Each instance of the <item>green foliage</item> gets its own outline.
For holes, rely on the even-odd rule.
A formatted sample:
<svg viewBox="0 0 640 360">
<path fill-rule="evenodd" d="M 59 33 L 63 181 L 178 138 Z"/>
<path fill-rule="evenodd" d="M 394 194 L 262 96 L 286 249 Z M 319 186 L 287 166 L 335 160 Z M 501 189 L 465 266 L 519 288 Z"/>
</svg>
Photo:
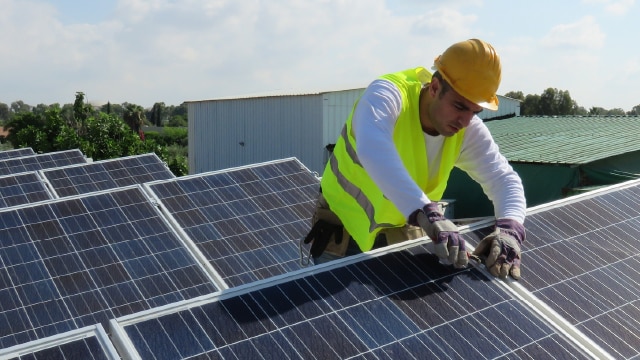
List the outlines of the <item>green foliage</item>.
<svg viewBox="0 0 640 360">
<path fill-rule="evenodd" d="M 0 123 L 6 123 L 10 118 L 10 110 L 8 105 L 4 103 L 0 103 Z"/>
<path fill-rule="evenodd" d="M 184 157 L 174 157 L 168 162 L 168 166 L 172 173 L 177 176 L 183 176 L 188 174 L 188 166 L 187 159 Z"/>
<path fill-rule="evenodd" d="M 188 146 L 188 129 L 183 127 L 164 127 L 161 136 L 163 140 L 165 146 L 176 145 L 182 146 L 184 147 Z"/>
<path fill-rule="evenodd" d="M 124 109 L 123 118 L 125 123 L 128 124 L 131 129 L 136 133 L 138 133 L 144 124 L 145 117 L 144 114 L 144 110 L 141 106 L 133 104 L 127 104 Z"/>
<path fill-rule="evenodd" d="M 5 130 L 9 132 L 6 138 L 14 147 L 19 147 L 23 141 L 22 136 L 19 140 L 18 133 L 22 130 L 32 126 L 36 128 L 40 128 L 44 126 L 47 122 L 46 115 L 39 115 L 30 112 L 25 112 L 19 113 L 13 116 L 11 120 L 5 124 Z"/>
<path fill-rule="evenodd" d="M 503 96 L 518 100 L 523 101 L 525 100 L 525 97 L 522 91 L 512 91 L 508 92 Z"/>
<path fill-rule="evenodd" d="M 172 127 L 186 127 L 188 124 L 186 119 L 185 116 L 181 115 L 176 115 L 171 117 L 167 124 L 167 126 Z"/>
<path fill-rule="evenodd" d="M 166 106 L 164 102 L 156 102 L 153 106 L 148 115 L 148 120 L 149 118 L 150 123 L 156 126 L 162 126 L 165 115 L 165 110 Z"/>
<path fill-rule="evenodd" d="M 627 113 L 629 115 L 640 115 L 640 104 L 633 107 L 632 110 Z"/>
<path fill-rule="evenodd" d="M 520 114 L 523 115 L 577 115 L 586 113 L 586 110 L 578 105 L 571 97 L 569 91 L 552 88 L 547 88 L 541 95 L 531 94 L 524 95 L 521 91 L 514 91 L 508 92 L 505 96 L 520 100 L 521 102 Z"/>
<path fill-rule="evenodd" d="M 162 159 L 176 176 L 188 175 L 187 148 L 187 129 L 166 127 L 161 133 L 149 133 L 143 142 L 137 132 L 132 131 L 131 126 L 115 113 L 96 111 L 89 105 L 84 103 L 84 93 L 78 92 L 73 106 L 67 104 L 61 109 L 58 104 L 48 106 L 40 104 L 32 110 L 15 113 L 6 125 L 8 132 L 7 139 L 13 147 L 31 147 L 34 151 L 42 153 L 72 149 L 78 149 L 94 160 L 100 160 L 153 152 Z M 139 105 L 127 104 L 124 112 L 133 126 L 141 126 L 144 118 L 144 110 Z M 119 107 L 111 106 L 103 109 L 111 111 Z M 16 103 L 15 108 L 23 106 Z"/>
<path fill-rule="evenodd" d="M 86 133 L 81 142 L 80 150 L 88 156 L 96 160 L 100 160 L 137 154 L 143 149 L 142 142 L 137 133 L 133 133 L 125 123 L 120 119 L 114 116 L 104 113 L 99 113 L 98 117 L 92 117 L 87 120 Z"/>
</svg>

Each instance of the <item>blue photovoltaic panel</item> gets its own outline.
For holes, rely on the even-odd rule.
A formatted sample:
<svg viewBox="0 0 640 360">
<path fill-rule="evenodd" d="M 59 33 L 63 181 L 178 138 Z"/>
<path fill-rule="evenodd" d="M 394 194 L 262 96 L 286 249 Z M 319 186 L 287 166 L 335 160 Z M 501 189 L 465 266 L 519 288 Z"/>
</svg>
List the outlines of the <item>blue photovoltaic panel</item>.
<svg viewBox="0 0 640 360">
<path fill-rule="evenodd" d="M 179 238 L 149 201 L 141 188 L 137 186 L 93 195 L 54 201 L 0 211 L 0 349 L 98 323 L 106 323 L 109 319 L 217 291 L 208 276 L 183 245 Z"/>
<path fill-rule="evenodd" d="M 523 258 L 523 271 L 520 283 L 613 356 L 618 359 L 640 358 L 640 251 L 640 185 L 636 185 L 609 192 L 564 205 L 542 210 L 528 216 L 525 224 L 528 231 Z"/>
<path fill-rule="evenodd" d="M 55 167 L 77 164 L 86 163 L 86 159 L 83 154 L 78 150 L 76 149 L 35 155 L 0 160 L 0 175 L 6 175 L 39 170 Z"/>
<path fill-rule="evenodd" d="M 309 231 L 311 219 L 319 189 L 319 180 L 296 159 L 287 159 L 280 161 L 260 164 L 163 182 L 150 184 L 150 189 L 154 192 L 161 203 L 175 219 L 229 286 L 236 286 L 299 269 L 300 258 L 298 241 Z"/>
<path fill-rule="evenodd" d="M 584 359 L 588 356 L 495 283 L 475 269 L 453 272 L 442 266 L 421 247 L 390 254 L 319 273 L 312 274 L 290 281 L 215 301 L 158 317 L 129 323 L 122 327 L 142 359 L 232 358 L 237 359 L 272 358 L 277 359 L 408 359 L 504 359 L 531 358 Z"/>
<path fill-rule="evenodd" d="M 155 153 L 147 154 L 101 161 L 88 164 L 76 165 L 44 170 L 43 173 L 59 197 L 83 194 L 143 183 L 155 180 L 162 180 L 176 178 L 173 174 Z"/>
<path fill-rule="evenodd" d="M 31 155 L 35 155 L 35 153 L 32 148 L 28 147 L 27 148 L 23 148 L 15 149 L 0 151 L 0 160 L 18 157 L 26 156 Z"/>
<path fill-rule="evenodd" d="M 0 177 L 0 208 L 15 206 L 41 201 L 53 199 L 53 197 L 47 189 L 45 184 L 34 171 L 29 173 L 25 173 Z"/>
<path fill-rule="evenodd" d="M 25 360 L 113 360 L 121 359 L 101 325 L 97 325 L 83 328 L 48 338 L 34 341 L 8 348 L 0 349 L 0 359 Z"/>
<path fill-rule="evenodd" d="M 75 341 L 59 345 L 48 348 L 36 350 L 32 352 L 28 352 L 12 358 L 16 360 L 43 360 L 58 359 L 62 360 L 69 359 L 71 360 L 76 359 L 107 360 L 112 359 L 106 355 L 101 345 L 95 337 L 89 337 L 76 340 Z"/>
</svg>

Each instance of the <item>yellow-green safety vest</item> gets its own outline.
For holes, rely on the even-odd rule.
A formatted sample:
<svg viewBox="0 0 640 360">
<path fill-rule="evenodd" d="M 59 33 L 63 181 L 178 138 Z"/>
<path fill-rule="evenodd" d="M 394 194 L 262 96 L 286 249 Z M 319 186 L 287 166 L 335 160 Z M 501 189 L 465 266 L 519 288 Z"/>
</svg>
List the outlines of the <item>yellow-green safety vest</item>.
<svg viewBox="0 0 640 360">
<path fill-rule="evenodd" d="M 353 109 L 340 135 L 325 169 L 321 182 L 322 193 L 330 208 L 341 220 L 345 228 L 358 244 L 362 251 L 368 251 L 372 249 L 377 234 L 384 228 L 405 226 L 407 220 L 392 202 L 388 200 L 360 163 L 356 151 L 356 140 L 353 135 L 352 126 Z M 430 82 L 431 74 L 424 68 L 418 67 L 380 77 L 395 84 L 400 92 L 402 100 L 402 108 L 394 128 L 393 141 L 403 163 L 409 174 L 431 200 L 440 200 L 445 190 L 450 173 L 460 152 L 464 136 L 464 129 L 452 136 L 445 139 L 438 173 L 430 179 L 428 175 L 428 164 L 424 134 L 420 120 L 419 109 L 420 92 L 424 83 Z"/>
</svg>

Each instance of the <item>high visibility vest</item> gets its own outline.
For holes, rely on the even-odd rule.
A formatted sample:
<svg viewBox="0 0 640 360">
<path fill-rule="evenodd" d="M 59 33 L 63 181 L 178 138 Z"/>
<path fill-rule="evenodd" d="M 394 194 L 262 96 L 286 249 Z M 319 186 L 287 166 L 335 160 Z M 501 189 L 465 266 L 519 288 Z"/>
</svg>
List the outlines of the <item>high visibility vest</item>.
<svg viewBox="0 0 640 360">
<path fill-rule="evenodd" d="M 340 135 L 325 169 L 321 182 L 322 193 L 330 208 L 341 220 L 345 228 L 358 244 L 362 251 L 368 251 L 372 249 L 376 236 L 382 229 L 405 226 L 407 220 L 392 202 L 385 197 L 380 189 L 367 173 L 359 161 L 356 151 L 356 140 L 353 135 L 352 126 L 353 109 Z M 380 77 L 395 84 L 400 92 L 402 100 L 402 109 L 394 127 L 393 141 L 403 163 L 411 177 L 432 201 L 440 200 L 444 192 L 451 171 L 460 152 L 464 136 L 464 128 L 453 136 L 445 138 L 438 173 L 429 178 L 425 139 L 419 115 L 419 101 L 422 84 L 430 81 L 432 75 L 425 69 L 420 67 Z"/>
</svg>

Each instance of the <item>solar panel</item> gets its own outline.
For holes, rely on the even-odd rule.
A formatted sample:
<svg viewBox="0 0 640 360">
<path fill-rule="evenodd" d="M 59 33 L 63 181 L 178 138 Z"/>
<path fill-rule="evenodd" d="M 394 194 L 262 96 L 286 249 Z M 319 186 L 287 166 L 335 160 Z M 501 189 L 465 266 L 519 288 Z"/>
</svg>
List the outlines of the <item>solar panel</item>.
<svg viewBox="0 0 640 360">
<path fill-rule="evenodd" d="M 127 357 L 147 359 L 237 358 L 345 359 L 350 358 L 375 359 L 434 358 L 476 359 L 483 358 L 551 358 L 584 359 L 590 356 L 582 346 L 570 340 L 512 295 L 476 269 L 453 271 L 437 264 L 437 259 L 425 252 L 423 246 L 400 251 L 324 271 L 317 270 L 274 285 L 252 290 L 232 292 L 212 298 L 210 302 L 193 305 L 186 304 L 179 309 L 155 315 L 141 314 L 111 322 L 112 334 L 118 337 L 119 351 Z"/>
<path fill-rule="evenodd" d="M 25 173 L 0 177 L 0 208 L 16 206 L 41 201 L 53 199 L 54 197 L 47 188 L 45 184 L 35 171 L 29 173 Z"/>
<path fill-rule="evenodd" d="M 115 360 L 120 358 L 104 329 L 100 324 L 71 331 L 44 339 L 38 340 L 4 349 L 0 349 L 0 359 L 31 360 L 41 359 L 46 360 L 60 359 L 61 360 Z"/>
<path fill-rule="evenodd" d="M 640 251 L 640 184 L 635 181 L 613 189 L 576 198 L 570 202 L 544 206 L 531 213 L 526 219 L 527 241 L 523 255 L 523 275 L 519 285 L 530 291 L 542 301 L 617 359 L 640 358 Z"/>
<path fill-rule="evenodd" d="M 211 279 L 156 208 L 149 201 L 141 187 L 135 186 L 107 192 L 46 202 L 23 207 L 0 210 L 0 349 L 98 323 L 105 323 L 112 318 L 198 296 L 216 291 Z"/>
<path fill-rule="evenodd" d="M 319 188 L 319 180 L 295 158 L 179 178 L 174 180 L 145 184 L 155 195 L 161 205 L 179 225 L 229 286 L 236 286 L 289 272 L 301 268 L 298 262 L 300 258 L 298 240 L 308 232 Z"/>
<path fill-rule="evenodd" d="M 42 172 L 58 196 L 62 197 L 82 194 L 143 183 L 155 180 L 162 180 L 176 178 L 173 174 L 155 153 L 146 154 L 107 160 L 86 164 L 74 165 L 44 170 Z"/>
<path fill-rule="evenodd" d="M 8 150 L 0 151 L 0 160 L 31 155 L 35 155 L 35 153 L 32 148 L 28 147 L 25 148 L 13 149 Z"/>
<path fill-rule="evenodd" d="M 73 150 L 69 150 L 26 156 L 0 160 L 0 175 L 5 175 L 21 173 L 74 164 L 86 163 L 86 159 L 80 150 L 75 149 Z"/>
</svg>

